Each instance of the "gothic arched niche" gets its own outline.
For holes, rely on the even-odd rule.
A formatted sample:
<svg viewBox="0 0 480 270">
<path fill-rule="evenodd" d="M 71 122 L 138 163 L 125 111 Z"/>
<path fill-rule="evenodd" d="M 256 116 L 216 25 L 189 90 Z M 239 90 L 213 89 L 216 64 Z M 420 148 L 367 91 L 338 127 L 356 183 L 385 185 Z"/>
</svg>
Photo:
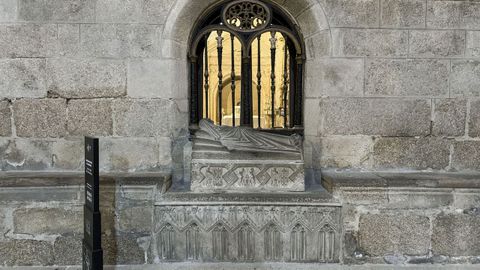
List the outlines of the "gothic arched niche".
<svg viewBox="0 0 480 270">
<path fill-rule="evenodd" d="M 274 132 L 279 130 L 283 133 L 297 133 L 303 131 L 303 82 L 305 49 L 299 27 L 286 11 L 274 4 L 258 0 L 239 0 L 235 1 L 224 1 L 210 7 L 203 13 L 193 29 L 189 44 L 190 76 L 190 127 L 195 130 L 201 119 L 211 119 L 216 125 L 246 126 Z M 225 100 L 224 93 L 225 87 L 229 88 L 227 94 L 231 100 Z M 225 81 L 229 81 L 230 85 L 225 85 Z"/>
</svg>

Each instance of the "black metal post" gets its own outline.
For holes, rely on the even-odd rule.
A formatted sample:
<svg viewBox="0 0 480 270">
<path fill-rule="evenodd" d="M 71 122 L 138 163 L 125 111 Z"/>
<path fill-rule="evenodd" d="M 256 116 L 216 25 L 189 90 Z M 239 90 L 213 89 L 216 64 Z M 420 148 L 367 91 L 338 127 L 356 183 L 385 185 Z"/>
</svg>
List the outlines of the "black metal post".
<svg viewBox="0 0 480 270">
<path fill-rule="evenodd" d="M 84 235 L 82 252 L 83 258 L 82 262 L 83 270 L 99 270 L 103 269 L 103 251 L 101 245 L 101 217 L 99 209 L 99 140 L 96 138 L 85 137 L 85 194 L 84 217 Z"/>
</svg>

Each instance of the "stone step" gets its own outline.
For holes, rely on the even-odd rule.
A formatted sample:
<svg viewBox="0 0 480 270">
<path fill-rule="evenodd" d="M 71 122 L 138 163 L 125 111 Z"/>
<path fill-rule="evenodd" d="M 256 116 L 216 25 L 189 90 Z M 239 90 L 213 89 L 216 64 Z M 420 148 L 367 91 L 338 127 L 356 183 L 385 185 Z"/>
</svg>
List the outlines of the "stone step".
<svg viewBox="0 0 480 270">
<path fill-rule="evenodd" d="M 325 192 L 314 193 L 233 194 L 169 193 L 165 194 L 155 205 L 154 249 L 160 262 L 179 262 L 183 261 L 198 262 L 269 262 L 334 263 L 339 262 L 341 227 L 341 205 Z"/>
</svg>

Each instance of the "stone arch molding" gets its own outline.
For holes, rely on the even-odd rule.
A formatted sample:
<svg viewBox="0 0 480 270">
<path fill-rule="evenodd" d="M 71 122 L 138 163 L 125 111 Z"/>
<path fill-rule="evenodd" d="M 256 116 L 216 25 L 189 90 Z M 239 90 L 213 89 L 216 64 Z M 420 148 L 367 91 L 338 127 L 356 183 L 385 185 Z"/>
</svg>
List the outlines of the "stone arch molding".
<svg viewBox="0 0 480 270">
<path fill-rule="evenodd" d="M 202 14 L 206 10 L 211 6 L 223 0 L 177 0 L 168 15 L 162 36 L 163 49 L 162 53 L 165 58 L 186 59 L 191 33 L 196 21 Z M 317 35 L 324 35 L 327 30 L 330 37 L 330 30 L 325 13 L 321 5 L 315 0 L 262 0 L 282 7 L 287 13 L 291 15 L 291 19 L 297 23 L 305 40 L 313 39 Z M 327 39 L 322 39 L 322 49 L 317 45 L 311 46 L 306 41 L 307 51 L 307 60 L 318 55 L 324 54 L 325 48 L 330 48 L 330 42 L 331 38 Z M 317 50 L 322 50 L 322 52 L 317 52 Z"/>
</svg>

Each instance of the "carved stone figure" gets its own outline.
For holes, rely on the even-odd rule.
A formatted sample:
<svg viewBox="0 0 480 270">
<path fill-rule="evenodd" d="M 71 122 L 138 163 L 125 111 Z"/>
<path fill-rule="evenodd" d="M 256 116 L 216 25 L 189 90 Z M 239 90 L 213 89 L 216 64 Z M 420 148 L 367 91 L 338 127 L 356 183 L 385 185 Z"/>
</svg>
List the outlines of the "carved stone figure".
<svg viewBox="0 0 480 270">
<path fill-rule="evenodd" d="M 210 135 L 212 139 L 219 142 L 230 151 L 267 152 L 290 152 L 301 153 L 301 137 L 297 135 L 288 136 L 263 132 L 247 127 L 239 127 L 217 126 L 210 120 L 204 119 L 199 122 L 200 129 Z"/>
</svg>

